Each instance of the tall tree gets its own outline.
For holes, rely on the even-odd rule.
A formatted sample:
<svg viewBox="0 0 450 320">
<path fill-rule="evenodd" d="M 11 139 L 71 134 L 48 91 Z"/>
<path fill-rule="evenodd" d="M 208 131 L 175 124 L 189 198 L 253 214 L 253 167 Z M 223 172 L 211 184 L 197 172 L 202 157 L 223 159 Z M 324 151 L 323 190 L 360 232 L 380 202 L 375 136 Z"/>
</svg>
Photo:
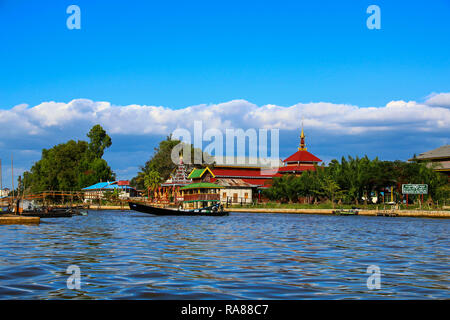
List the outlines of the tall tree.
<svg viewBox="0 0 450 320">
<path fill-rule="evenodd" d="M 89 151 L 92 152 L 95 158 L 102 158 L 105 149 L 110 147 L 112 145 L 112 141 L 110 137 L 102 127 L 98 124 L 94 126 L 93 126 L 87 135 L 90 140 L 89 147 Z"/>
<path fill-rule="evenodd" d="M 41 159 L 34 164 L 30 170 L 24 173 L 23 179 L 23 183 L 27 191 L 38 192 L 48 190 L 77 190 L 100 181 L 114 180 L 115 176 L 113 172 L 105 160 L 100 157 L 107 145 L 111 146 L 111 141 L 104 131 L 99 125 L 97 128 L 89 133 L 99 133 L 102 138 L 98 139 L 98 134 L 92 134 L 91 143 L 84 141 L 77 141 L 71 140 L 65 143 L 57 145 L 50 149 L 43 149 Z M 92 147 L 99 144 L 99 148 Z M 101 139 L 103 142 L 98 143 Z M 96 148 L 97 152 L 93 152 Z M 98 152 L 101 148 L 102 152 Z"/>
</svg>

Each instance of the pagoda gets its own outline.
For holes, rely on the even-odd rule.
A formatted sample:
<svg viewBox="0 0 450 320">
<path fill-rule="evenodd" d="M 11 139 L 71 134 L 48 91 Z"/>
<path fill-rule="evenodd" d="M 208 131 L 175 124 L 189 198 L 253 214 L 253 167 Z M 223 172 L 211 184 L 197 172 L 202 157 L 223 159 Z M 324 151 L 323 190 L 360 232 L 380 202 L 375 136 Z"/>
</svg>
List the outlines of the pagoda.
<svg viewBox="0 0 450 320">
<path fill-rule="evenodd" d="M 305 136 L 303 128 L 303 124 L 300 137 L 300 144 L 297 152 L 293 154 L 284 160 L 283 161 L 284 165 L 278 169 L 278 172 L 282 174 L 290 174 L 301 175 L 305 171 L 311 170 L 315 170 L 315 165 L 319 165 L 317 164 L 323 161 L 311 153 L 307 151 L 305 140 Z"/>
<path fill-rule="evenodd" d="M 161 185 L 155 193 L 155 197 L 160 201 L 157 202 L 166 203 L 175 202 L 175 203 L 183 201 L 183 198 L 181 193 L 180 188 L 193 182 L 187 176 L 187 170 L 186 166 L 183 162 L 183 158 L 180 154 L 180 162 L 169 178 L 163 183 Z"/>
</svg>

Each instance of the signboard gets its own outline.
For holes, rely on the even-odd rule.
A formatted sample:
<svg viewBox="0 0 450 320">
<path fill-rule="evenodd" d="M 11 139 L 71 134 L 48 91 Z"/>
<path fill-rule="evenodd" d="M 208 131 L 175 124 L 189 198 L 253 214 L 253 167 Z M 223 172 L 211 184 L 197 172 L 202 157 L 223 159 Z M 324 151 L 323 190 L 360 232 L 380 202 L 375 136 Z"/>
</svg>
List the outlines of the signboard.
<svg viewBox="0 0 450 320">
<path fill-rule="evenodd" d="M 428 194 L 428 185 L 426 184 L 403 184 L 402 187 L 402 194 Z"/>
</svg>

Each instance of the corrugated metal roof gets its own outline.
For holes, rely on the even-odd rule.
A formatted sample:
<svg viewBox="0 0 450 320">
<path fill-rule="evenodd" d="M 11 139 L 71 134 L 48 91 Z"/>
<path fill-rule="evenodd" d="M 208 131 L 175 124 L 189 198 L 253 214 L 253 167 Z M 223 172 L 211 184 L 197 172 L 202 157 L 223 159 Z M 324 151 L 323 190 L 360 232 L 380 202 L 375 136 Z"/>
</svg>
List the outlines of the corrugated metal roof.
<svg viewBox="0 0 450 320">
<path fill-rule="evenodd" d="M 271 177 L 266 178 L 268 179 L 241 179 L 244 181 L 250 184 L 261 187 L 262 186 L 270 185 L 272 182 Z"/>
<path fill-rule="evenodd" d="M 249 188 L 253 187 L 257 187 L 259 185 L 254 185 L 247 182 L 241 179 L 234 179 L 227 178 L 223 179 L 217 179 L 217 183 L 221 186 L 226 187 L 245 187 Z"/>
<path fill-rule="evenodd" d="M 125 189 L 135 189 L 128 185 L 118 185 L 118 183 L 116 182 L 100 182 L 98 183 L 93 185 L 82 189 L 83 190 L 98 190 L 105 189 L 112 190 L 117 188 L 122 190 Z"/>
<path fill-rule="evenodd" d="M 99 182 L 99 183 L 92 185 L 88 187 L 81 189 L 84 190 L 88 190 L 99 189 L 103 189 L 105 188 L 113 182 Z"/>
<path fill-rule="evenodd" d="M 450 145 L 444 145 L 446 146 L 442 146 L 436 149 L 431 150 L 420 154 L 416 157 L 416 159 L 427 160 L 425 159 L 444 158 L 450 158 Z"/>
</svg>

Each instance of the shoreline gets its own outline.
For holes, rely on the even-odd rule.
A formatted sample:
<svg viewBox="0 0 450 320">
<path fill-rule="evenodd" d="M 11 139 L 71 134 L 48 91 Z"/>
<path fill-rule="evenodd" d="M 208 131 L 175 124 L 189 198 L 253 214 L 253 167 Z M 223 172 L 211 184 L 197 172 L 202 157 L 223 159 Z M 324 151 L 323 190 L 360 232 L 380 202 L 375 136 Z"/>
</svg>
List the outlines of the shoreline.
<svg viewBox="0 0 450 320">
<path fill-rule="evenodd" d="M 379 210 L 373 209 L 360 209 L 357 215 L 366 216 L 380 216 L 403 217 L 413 217 L 436 218 L 450 218 L 450 210 L 427 210 L 413 209 L 409 210 L 405 209 L 400 210 L 398 209 L 393 210 L 391 209 L 386 210 L 380 209 Z M 337 209 L 291 208 L 236 208 L 230 207 L 225 209 L 230 212 L 266 213 L 269 214 L 281 213 L 300 214 L 334 215 L 332 212 Z M 99 206 L 95 205 L 88 208 L 88 210 L 97 211 L 111 210 L 124 211 L 130 211 L 129 206 L 117 206 L 111 205 Z M 54 207 L 59 207 L 58 205 Z"/>
<path fill-rule="evenodd" d="M 377 216 L 382 214 L 395 216 L 396 217 L 415 217 L 438 218 L 450 218 L 450 211 L 440 210 L 380 210 L 369 209 L 365 210 L 359 210 L 357 215 L 368 216 Z M 303 214 L 335 215 L 332 212 L 337 209 L 310 209 L 274 208 L 226 208 L 227 211 L 234 212 L 264 213 L 280 213 Z M 130 211 L 130 208 L 126 206 L 123 207 L 119 206 L 103 206 L 99 207 L 95 206 L 88 209 L 93 211 L 110 210 Z"/>
<path fill-rule="evenodd" d="M 417 217 L 440 218 L 450 218 L 450 211 L 437 210 L 433 211 L 417 210 L 359 210 L 357 215 L 368 216 L 378 216 L 380 213 L 388 215 L 393 215 L 397 217 Z M 227 208 L 228 211 L 233 212 L 244 212 L 267 213 L 280 213 L 303 214 L 313 214 L 330 215 L 334 215 L 332 212 L 337 209 L 293 209 L 271 208 Z"/>
</svg>

